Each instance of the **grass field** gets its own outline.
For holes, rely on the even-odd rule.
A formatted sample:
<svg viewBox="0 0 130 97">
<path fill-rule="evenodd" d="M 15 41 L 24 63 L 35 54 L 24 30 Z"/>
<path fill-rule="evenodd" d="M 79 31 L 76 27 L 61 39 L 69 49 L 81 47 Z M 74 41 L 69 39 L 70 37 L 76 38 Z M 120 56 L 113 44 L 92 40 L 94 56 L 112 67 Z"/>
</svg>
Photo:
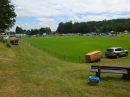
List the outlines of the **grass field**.
<svg viewBox="0 0 130 97">
<path fill-rule="evenodd" d="M 101 74 L 101 80 L 98 86 L 92 86 L 88 84 L 88 76 L 90 75 L 94 75 L 96 74 L 90 72 L 90 68 L 92 64 L 102 65 L 119 66 L 125 66 L 130 67 L 130 56 L 117 59 L 109 59 L 103 58 L 102 62 L 96 63 L 77 63 L 67 62 L 55 57 L 51 55 L 47 52 L 42 51 L 42 50 L 27 43 L 22 41 L 20 41 L 20 45 L 11 45 L 11 48 L 8 48 L 5 43 L 4 45 L 1 41 L 0 44 L 0 76 L 0 96 L 3 97 L 96 97 L 129 97 L 130 95 L 130 81 L 125 80 L 120 77 L 123 75 L 117 74 Z M 56 38 L 59 39 L 59 40 L 63 38 L 58 37 Z M 122 44 L 120 45 L 124 46 L 126 45 Z M 98 37 L 94 39 L 99 39 Z M 29 38 L 32 39 L 34 38 Z M 45 39 L 48 40 L 50 39 Z"/>
<path fill-rule="evenodd" d="M 24 38 L 24 39 L 33 45 L 37 46 L 41 49 L 45 51 L 50 53 L 51 54 L 59 56 L 60 54 L 60 58 L 68 61 L 75 62 L 79 62 L 80 59 L 80 62 L 85 62 L 85 54 L 95 50 L 101 50 L 103 53 L 104 55 L 104 50 L 105 50 L 109 47 L 117 46 L 122 47 L 126 48 L 124 49 L 129 49 L 130 45 L 130 35 L 128 38 L 128 35 L 119 35 L 117 36 L 112 37 L 108 36 L 101 36 L 103 37 L 95 36 L 63 36 L 57 37 L 59 36 L 53 37 L 55 36 L 49 37 L 41 37 L 37 38 L 37 37 L 28 38 Z"/>
</svg>

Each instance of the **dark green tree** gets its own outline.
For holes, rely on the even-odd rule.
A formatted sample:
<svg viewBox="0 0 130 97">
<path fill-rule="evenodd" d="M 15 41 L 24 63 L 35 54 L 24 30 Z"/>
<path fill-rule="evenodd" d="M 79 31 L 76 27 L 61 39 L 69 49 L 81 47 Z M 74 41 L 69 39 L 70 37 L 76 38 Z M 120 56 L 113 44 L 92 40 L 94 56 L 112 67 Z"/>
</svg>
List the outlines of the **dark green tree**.
<svg viewBox="0 0 130 97">
<path fill-rule="evenodd" d="M 58 27 L 56 31 L 56 32 L 60 33 L 64 33 L 64 23 L 62 22 L 60 22 Z"/>
<path fill-rule="evenodd" d="M 43 27 L 39 29 L 39 32 L 41 36 L 44 32 L 45 34 L 45 29 Z"/>
<path fill-rule="evenodd" d="M 0 0 L 0 29 L 1 31 L 5 31 L 6 29 L 9 30 L 12 26 L 13 28 L 15 21 L 16 23 L 15 17 L 16 19 L 16 14 L 14 10 L 14 5 L 12 5 L 10 0 Z"/>
<path fill-rule="evenodd" d="M 71 33 L 72 25 L 72 21 L 68 21 L 70 22 L 66 22 L 64 25 L 64 32 L 65 30 L 64 34 L 69 33 Z"/>
<path fill-rule="evenodd" d="M 43 27 L 39 29 L 39 34 L 42 35 L 43 33 L 50 34 L 51 34 L 51 29 L 49 27 L 43 28 Z"/>
<path fill-rule="evenodd" d="M 50 34 L 51 34 L 51 29 L 49 27 L 45 27 L 47 28 L 44 28 L 45 33 Z"/>
<path fill-rule="evenodd" d="M 19 34 L 23 34 L 24 30 L 22 28 L 17 26 L 15 32 Z"/>
<path fill-rule="evenodd" d="M 130 31 L 130 18 L 126 19 L 115 19 L 109 20 L 97 21 L 81 22 L 80 23 L 76 22 L 73 24 L 68 22 L 64 23 L 60 22 L 62 23 L 59 23 L 59 25 L 57 29 L 57 32 L 61 33 L 59 34 L 65 33 L 63 34 L 70 33 L 82 33 L 80 34 L 94 32 L 100 33 L 104 32 L 103 33 L 111 32 L 110 31 L 124 32 L 125 30 Z M 71 26 L 68 25 L 72 24 L 71 25 Z"/>
<path fill-rule="evenodd" d="M 26 30 L 26 33 L 24 34 L 31 35 L 31 31 L 30 30 Z"/>
</svg>

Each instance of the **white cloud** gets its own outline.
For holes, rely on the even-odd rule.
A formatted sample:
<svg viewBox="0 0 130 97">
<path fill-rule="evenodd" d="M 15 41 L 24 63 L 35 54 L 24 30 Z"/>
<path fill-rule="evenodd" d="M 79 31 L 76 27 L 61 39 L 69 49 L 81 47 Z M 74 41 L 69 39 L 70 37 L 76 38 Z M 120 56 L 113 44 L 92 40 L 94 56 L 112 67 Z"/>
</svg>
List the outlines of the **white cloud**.
<svg viewBox="0 0 130 97">
<path fill-rule="evenodd" d="M 11 0 L 12 4 L 15 5 L 15 11 L 17 15 L 17 21 L 15 26 L 19 26 L 23 28 L 24 29 L 30 29 L 44 27 L 49 27 L 53 30 L 56 30 L 60 22 L 66 22 L 71 20 L 74 22 L 79 21 L 77 22 L 84 21 L 84 22 L 91 21 L 95 21 L 107 19 L 124 18 L 129 18 L 130 16 L 130 8 L 129 3 L 130 5 L 130 0 L 90 0 L 25 0 Z M 30 20 L 33 16 L 33 19 L 29 21 L 27 19 L 24 23 L 23 20 L 24 18 L 28 18 L 31 17 Z M 22 21 L 21 19 L 22 16 Z M 13 29 L 15 29 L 14 27 Z M 33 22 L 30 22 L 31 21 Z"/>
</svg>

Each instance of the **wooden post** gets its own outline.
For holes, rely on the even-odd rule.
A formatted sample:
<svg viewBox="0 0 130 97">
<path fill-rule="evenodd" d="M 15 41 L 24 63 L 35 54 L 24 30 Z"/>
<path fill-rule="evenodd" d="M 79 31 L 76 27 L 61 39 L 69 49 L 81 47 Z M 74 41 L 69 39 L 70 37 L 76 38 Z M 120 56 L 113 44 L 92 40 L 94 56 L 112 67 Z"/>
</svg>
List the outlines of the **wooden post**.
<svg viewBox="0 0 130 97">
<path fill-rule="evenodd" d="M 128 70 L 127 79 L 130 79 L 130 68 L 126 69 Z"/>
<path fill-rule="evenodd" d="M 125 79 L 129 80 L 130 78 L 130 68 L 127 68 L 127 74 L 123 74 L 122 78 L 123 77 Z"/>
<path fill-rule="evenodd" d="M 80 54 L 79 56 L 79 63 L 80 61 Z"/>
<path fill-rule="evenodd" d="M 55 51 L 55 55 L 56 57 L 56 53 Z"/>
<path fill-rule="evenodd" d="M 65 55 L 63 53 L 64 61 L 65 59 Z"/>
<path fill-rule="evenodd" d="M 101 69 L 100 71 L 100 66 L 98 66 L 98 72 L 96 72 L 96 77 L 97 75 L 100 79 L 100 73 Z"/>
</svg>

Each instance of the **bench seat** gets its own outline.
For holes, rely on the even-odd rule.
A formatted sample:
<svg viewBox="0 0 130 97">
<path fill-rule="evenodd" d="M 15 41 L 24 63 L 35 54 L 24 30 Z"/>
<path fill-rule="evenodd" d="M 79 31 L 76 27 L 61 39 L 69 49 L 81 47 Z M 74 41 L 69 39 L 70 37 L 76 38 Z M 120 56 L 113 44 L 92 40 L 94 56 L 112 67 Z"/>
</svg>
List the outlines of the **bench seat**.
<svg viewBox="0 0 130 97">
<path fill-rule="evenodd" d="M 102 68 L 100 72 L 103 73 L 112 73 L 123 74 L 127 74 L 129 72 L 125 70 L 102 70 Z M 91 69 L 91 72 L 98 72 L 98 69 Z"/>
<path fill-rule="evenodd" d="M 100 77 L 100 74 L 103 73 L 112 73 L 119 74 L 123 74 L 123 78 L 130 79 L 130 68 L 126 67 L 122 67 L 110 66 L 102 66 L 92 65 L 91 68 L 90 72 L 95 72 L 96 74 L 96 76 Z"/>
</svg>

